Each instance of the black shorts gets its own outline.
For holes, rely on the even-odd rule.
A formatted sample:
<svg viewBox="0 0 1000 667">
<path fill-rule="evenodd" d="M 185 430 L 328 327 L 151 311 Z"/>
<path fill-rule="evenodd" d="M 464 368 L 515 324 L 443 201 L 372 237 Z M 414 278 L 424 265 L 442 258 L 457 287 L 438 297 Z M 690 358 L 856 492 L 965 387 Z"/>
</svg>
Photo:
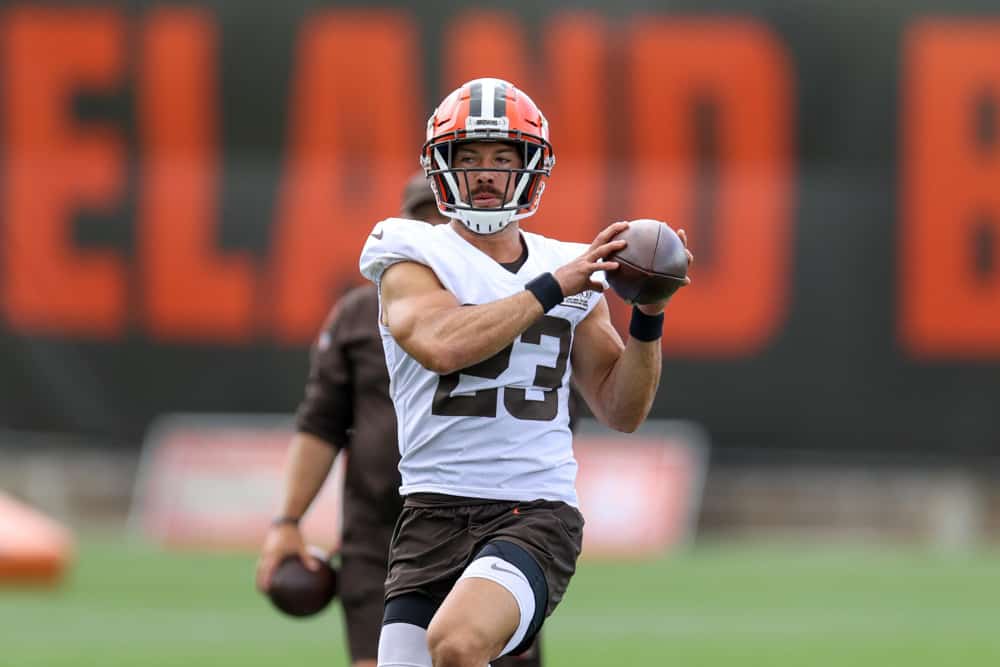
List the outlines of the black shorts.
<svg viewBox="0 0 1000 667">
<path fill-rule="evenodd" d="M 421 594 L 438 603 L 442 602 L 478 551 L 493 540 L 504 540 L 521 546 L 537 561 L 545 578 L 548 595 L 545 617 L 550 614 L 561 600 L 575 569 L 582 545 L 583 517 L 577 509 L 563 502 L 538 500 L 527 502 L 501 501 L 458 498 L 433 494 L 415 494 L 406 498 L 391 544 L 385 595 L 386 600 L 408 592 Z"/>
<path fill-rule="evenodd" d="M 342 548 L 340 554 L 340 573 L 338 594 L 344 613 L 344 620 L 351 662 L 376 658 L 384 611 L 384 595 L 389 547 L 393 532 L 393 523 L 386 524 L 383 514 L 358 502 L 353 502 L 349 513 L 345 507 L 345 522 Z M 536 643 L 520 657 L 505 657 L 491 662 L 494 667 L 540 667 L 540 648 Z"/>
</svg>

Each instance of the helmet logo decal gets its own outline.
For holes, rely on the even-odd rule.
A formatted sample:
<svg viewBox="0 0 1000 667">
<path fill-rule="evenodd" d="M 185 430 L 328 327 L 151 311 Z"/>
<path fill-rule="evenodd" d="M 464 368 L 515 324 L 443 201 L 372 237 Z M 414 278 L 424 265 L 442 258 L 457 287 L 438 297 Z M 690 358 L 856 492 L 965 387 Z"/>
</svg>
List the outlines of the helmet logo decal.
<svg viewBox="0 0 1000 667">
<path fill-rule="evenodd" d="M 486 118 L 469 116 L 466 120 L 466 130 L 470 131 L 483 130 L 494 130 L 505 131 L 509 129 L 509 121 L 507 117 L 497 118 Z"/>
</svg>

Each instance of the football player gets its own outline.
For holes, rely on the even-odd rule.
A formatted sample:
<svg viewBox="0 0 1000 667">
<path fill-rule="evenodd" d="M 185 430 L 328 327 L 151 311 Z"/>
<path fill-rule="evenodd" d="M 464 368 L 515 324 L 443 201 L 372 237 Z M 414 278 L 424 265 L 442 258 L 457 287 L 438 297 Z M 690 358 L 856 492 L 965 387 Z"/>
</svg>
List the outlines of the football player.
<svg viewBox="0 0 1000 667">
<path fill-rule="evenodd" d="M 297 523 L 324 484 L 338 450 L 348 449 L 343 506 L 343 528 L 340 551 L 339 599 L 342 605 L 352 667 L 374 667 L 383 615 L 387 557 L 390 537 L 401 507 L 395 416 L 389 394 L 389 383 L 378 325 L 378 298 L 376 286 L 367 284 L 349 291 L 331 312 L 313 348 L 305 396 L 297 411 L 297 432 L 291 441 L 281 510 L 267 536 L 258 567 L 258 587 L 266 592 L 275 566 L 287 555 L 298 554 L 308 566 L 315 567 L 313 555 L 307 552 Z M 437 225 L 450 220 L 440 214 L 425 173 L 418 173 L 405 185 L 400 216 Z M 509 667 L 541 667 L 538 646 L 534 646 Z"/>
<path fill-rule="evenodd" d="M 379 667 L 482 667 L 499 656 L 520 654 L 563 597 L 581 550 L 583 519 L 578 510 L 568 408 L 570 377 L 597 418 L 618 431 L 633 431 L 644 421 L 653 402 L 661 371 L 660 340 L 665 302 L 633 307 L 628 341 L 623 341 L 611 324 L 600 271 L 614 271 L 618 264 L 603 259 L 626 245 L 615 237 L 628 223 L 615 223 L 602 230 L 590 244 L 567 243 L 523 231 L 518 222 L 535 213 L 555 160 L 547 121 L 530 97 L 507 81 L 487 77 L 470 81 L 448 95 L 430 117 L 421 159 L 447 225 L 430 226 L 402 219 L 381 220 L 374 228 L 359 258 L 362 273 L 379 286 L 380 328 L 397 419 L 404 505 L 391 542 L 384 620 L 377 653 Z"/>
</svg>

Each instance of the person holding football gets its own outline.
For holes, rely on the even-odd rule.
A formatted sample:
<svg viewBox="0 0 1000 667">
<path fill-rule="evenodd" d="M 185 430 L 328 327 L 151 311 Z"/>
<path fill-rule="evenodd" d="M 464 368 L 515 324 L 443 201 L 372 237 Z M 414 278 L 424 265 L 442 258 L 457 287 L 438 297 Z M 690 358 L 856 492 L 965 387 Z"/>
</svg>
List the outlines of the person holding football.
<svg viewBox="0 0 1000 667">
<path fill-rule="evenodd" d="M 361 272 L 379 287 L 379 323 L 398 426 L 403 506 L 391 543 L 384 618 L 378 652 L 379 667 L 482 667 L 498 657 L 524 652 L 565 593 L 581 549 L 583 518 L 578 510 L 568 407 L 571 378 L 598 420 L 622 432 L 634 431 L 647 417 L 660 380 L 663 313 L 667 300 L 634 307 L 627 342 L 612 327 L 600 272 L 616 270 L 618 264 L 603 259 L 627 245 L 615 236 L 629 226 L 625 222 L 609 225 L 588 245 L 558 241 L 521 230 L 519 221 L 535 213 L 555 160 L 546 119 L 528 95 L 507 81 L 485 77 L 465 83 L 446 97 L 429 118 L 421 160 L 447 224 L 431 226 L 402 219 L 383 219 L 371 232 L 360 257 Z"/>
<path fill-rule="evenodd" d="M 266 593 L 276 566 L 288 555 L 298 555 L 308 567 L 316 568 L 315 556 L 307 551 L 298 523 L 322 487 L 339 450 L 348 451 L 342 512 L 343 524 L 339 553 L 340 569 L 338 596 L 342 607 L 352 667 L 375 667 L 379 635 L 382 623 L 388 551 L 393 527 L 402 508 L 395 415 L 389 395 L 389 382 L 378 325 L 378 296 L 376 286 L 368 284 L 350 290 L 330 313 L 313 348 L 305 395 L 296 414 L 296 431 L 290 444 L 280 511 L 266 537 L 257 569 L 258 588 Z M 447 223 L 449 219 L 439 214 L 436 201 L 424 172 L 410 178 L 402 196 L 401 217 L 433 224 Z M 541 667 L 540 649 L 537 642 L 518 659 L 496 662 L 496 667 Z"/>
</svg>

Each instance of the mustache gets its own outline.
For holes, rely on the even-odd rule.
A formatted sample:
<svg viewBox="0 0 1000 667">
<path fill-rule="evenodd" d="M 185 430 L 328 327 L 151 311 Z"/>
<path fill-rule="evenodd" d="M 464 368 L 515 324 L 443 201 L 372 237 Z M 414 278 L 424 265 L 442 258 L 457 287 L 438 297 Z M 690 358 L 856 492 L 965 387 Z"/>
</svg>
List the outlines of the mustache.
<svg viewBox="0 0 1000 667">
<path fill-rule="evenodd" d="M 491 186 L 483 185 L 472 192 L 472 197 L 478 196 L 483 194 L 487 194 L 492 195 L 499 198 L 505 196 L 505 193 Z"/>
</svg>

